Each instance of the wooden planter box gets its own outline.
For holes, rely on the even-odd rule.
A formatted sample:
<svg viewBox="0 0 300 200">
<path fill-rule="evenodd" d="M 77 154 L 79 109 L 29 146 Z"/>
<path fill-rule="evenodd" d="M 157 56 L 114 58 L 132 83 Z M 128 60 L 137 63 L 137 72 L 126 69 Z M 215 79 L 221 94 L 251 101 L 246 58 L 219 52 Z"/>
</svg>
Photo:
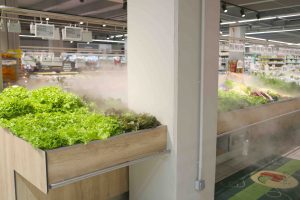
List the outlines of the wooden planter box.
<svg viewBox="0 0 300 200">
<path fill-rule="evenodd" d="M 262 121 L 281 115 L 300 109 L 300 98 L 291 99 L 272 103 L 248 108 L 239 110 L 231 111 L 232 112 L 219 113 L 218 120 L 218 129 L 217 131 L 218 135 L 236 129 L 255 123 Z"/>
<path fill-rule="evenodd" d="M 30 144 L 8 132 L 8 131 L 0 128 L 0 157 L 1 161 L 0 168 L 0 199 L 10 200 L 14 200 L 16 191 L 15 186 L 16 175 L 23 178 L 43 193 L 47 194 L 52 185 L 92 173 L 114 166 L 131 161 L 152 155 L 152 154 L 165 151 L 167 147 L 167 129 L 165 125 L 157 128 L 124 134 L 101 141 L 93 141 L 86 145 L 81 144 L 45 151 L 33 148 Z M 69 198 L 61 198 L 67 200 Z"/>
<path fill-rule="evenodd" d="M 299 141 L 296 136 L 299 133 L 295 132 L 300 129 L 300 111 L 300 98 L 291 99 L 272 103 L 224 113 L 220 113 L 218 119 L 217 161 L 216 180 L 219 181 L 256 162 L 273 154 L 277 154 L 279 155 L 283 152 L 288 151 L 290 147 Z M 248 149 L 248 156 L 242 156 L 244 149 Z M 249 146 L 244 142 L 248 141 Z M 268 144 L 267 148 L 264 144 Z"/>
</svg>

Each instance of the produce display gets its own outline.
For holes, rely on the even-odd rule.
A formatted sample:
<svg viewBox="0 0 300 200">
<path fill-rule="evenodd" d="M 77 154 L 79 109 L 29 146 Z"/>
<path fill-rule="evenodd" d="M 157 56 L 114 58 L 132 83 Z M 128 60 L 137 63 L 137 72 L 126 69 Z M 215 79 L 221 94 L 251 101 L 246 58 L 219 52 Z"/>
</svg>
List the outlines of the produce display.
<svg viewBox="0 0 300 200">
<path fill-rule="evenodd" d="M 300 92 L 300 86 L 295 82 L 286 82 L 277 78 L 270 76 L 269 76 L 262 74 L 257 74 L 257 78 L 258 77 L 260 82 L 261 82 L 265 85 L 273 89 L 289 93 L 294 94 L 299 94 Z"/>
<path fill-rule="evenodd" d="M 226 80 L 218 92 L 218 108 L 219 112 L 226 112 L 239 109 L 243 109 L 247 107 L 253 106 L 260 105 L 272 102 L 277 101 L 283 98 L 283 97 L 275 92 L 268 90 L 264 91 L 260 89 L 253 88 L 240 83 L 229 80 Z"/>
<path fill-rule="evenodd" d="M 0 125 L 4 128 L 8 129 L 17 136 L 29 142 L 36 148 L 47 150 L 80 143 L 87 143 L 94 140 L 101 140 L 124 133 L 143 129 L 154 128 L 160 125 L 156 118 L 147 114 L 139 114 L 129 111 L 108 110 L 100 112 L 93 109 L 92 103 L 85 101 L 80 97 L 65 91 L 58 87 L 45 87 L 33 90 L 29 90 L 22 87 L 11 87 L 4 90 L 0 95 Z"/>
</svg>

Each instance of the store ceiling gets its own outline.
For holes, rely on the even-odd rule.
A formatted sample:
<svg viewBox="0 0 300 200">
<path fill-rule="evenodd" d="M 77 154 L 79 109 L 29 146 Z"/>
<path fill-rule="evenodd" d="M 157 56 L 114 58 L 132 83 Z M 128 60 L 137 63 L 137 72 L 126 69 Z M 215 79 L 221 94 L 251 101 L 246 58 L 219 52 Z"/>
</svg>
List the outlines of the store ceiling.
<svg viewBox="0 0 300 200">
<path fill-rule="evenodd" d="M 93 17 L 105 19 L 109 19 L 121 21 L 127 21 L 127 12 L 123 8 L 123 0 L 65 0 L 18 0 L 18 7 L 22 8 L 54 12 L 69 14 L 76 15 Z"/>
<path fill-rule="evenodd" d="M 231 5 L 227 4 L 228 12 L 224 13 L 221 7 L 221 21 L 224 22 L 236 21 L 248 19 L 256 19 L 257 12 L 260 13 L 260 18 L 266 17 L 286 15 L 299 14 L 298 16 L 291 17 L 285 18 L 278 18 L 270 20 L 243 23 L 242 25 L 247 27 L 247 32 L 257 32 L 274 30 L 289 29 L 300 29 L 300 4 L 300 0 L 225 0 L 225 2 L 237 5 L 245 8 L 246 17 L 242 18 L 240 12 L 241 8 Z M 293 31 L 289 32 L 274 33 L 260 34 L 256 34 L 250 36 L 255 37 L 271 40 L 276 40 L 285 42 L 300 43 L 300 31 Z M 221 25 L 221 29 L 223 33 L 227 34 L 229 25 Z"/>
</svg>

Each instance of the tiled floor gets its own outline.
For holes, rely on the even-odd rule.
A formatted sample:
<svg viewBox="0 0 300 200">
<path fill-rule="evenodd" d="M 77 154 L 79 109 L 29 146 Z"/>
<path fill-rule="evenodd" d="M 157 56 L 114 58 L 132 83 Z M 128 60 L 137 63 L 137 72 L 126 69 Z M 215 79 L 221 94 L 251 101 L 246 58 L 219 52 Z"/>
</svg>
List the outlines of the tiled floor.
<svg viewBox="0 0 300 200">
<path fill-rule="evenodd" d="M 272 159 L 265 159 L 258 162 L 254 165 L 249 166 L 246 168 L 221 181 L 216 184 L 216 190 L 215 199 L 218 200 L 279 200 L 300 200 L 300 147 L 299 147 L 286 154 L 279 157 L 275 157 Z"/>
</svg>

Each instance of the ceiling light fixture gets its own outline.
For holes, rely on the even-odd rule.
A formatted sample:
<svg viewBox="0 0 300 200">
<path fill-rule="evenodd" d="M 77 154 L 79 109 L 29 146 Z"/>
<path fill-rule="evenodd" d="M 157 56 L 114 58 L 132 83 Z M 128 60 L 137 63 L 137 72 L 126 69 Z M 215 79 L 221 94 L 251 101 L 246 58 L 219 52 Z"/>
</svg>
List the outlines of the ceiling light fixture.
<svg viewBox="0 0 300 200">
<path fill-rule="evenodd" d="M 247 39 L 258 40 L 262 41 L 266 41 L 267 40 L 262 38 L 252 37 L 246 36 L 245 38 Z"/>
<path fill-rule="evenodd" d="M 101 26 L 105 27 L 108 25 L 104 24 Z"/>
<path fill-rule="evenodd" d="M 37 38 L 36 37 L 35 35 L 18 35 L 21 37 L 33 38 Z"/>
<path fill-rule="evenodd" d="M 109 35 L 107 35 L 106 38 L 108 41 L 110 39 Z"/>
<path fill-rule="evenodd" d="M 238 23 L 242 23 L 251 22 L 258 21 L 258 19 L 246 19 L 248 20 L 244 20 L 238 21 Z"/>
<path fill-rule="evenodd" d="M 48 17 L 47 16 L 46 21 L 49 21 L 51 19 Z"/>
<path fill-rule="evenodd" d="M 235 22 L 222 22 L 221 25 L 228 25 L 238 23 L 234 21 Z"/>
<path fill-rule="evenodd" d="M 300 31 L 300 29 L 285 29 L 281 30 L 276 30 L 264 31 L 250 32 L 246 33 L 246 35 L 252 35 L 261 34 L 276 33 L 287 32 Z"/>
<path fill-rule="evenodd" d="M 80 22 L 81 26 L 84 22 L 82 21 Z"/>
<path fill-rule="evenodd" d="M 73 41 L 70 41 L 70 43 L 73 43 Z"/>
<path fill-rule="evenodd" d="M 260 13 L 257 13 L 256 16 L 257 19 L 260 19 L 261 18 Z"/>
<path fill-rule="evenodd" d="M 94 39 L 93 42 L 97 42 L 110 43 L 120 43 L 124 44 L 126 42 L 124 41 L 110 40 L 102 40 Z"/>
<path fill-rule="evenodd" d="M 240 11 L 242 17 L 244 18 L 246 16 L 245 11 L 242 7 L 242 9 Z"/>
<path fill-rule="evenodd" d="M 294 43 L 282 42 L 283 41 L 271 40 L 267 40 L 270 42 L 282 44 L 290 45 L 294 45 Z"/>
<path fill-rule="evenodd" d="M 225 2 L 224 4 L 223 2 L 222 6 L 223 12 L 226 13 L 228 12 L 228 10 Z"/>
</svg>

